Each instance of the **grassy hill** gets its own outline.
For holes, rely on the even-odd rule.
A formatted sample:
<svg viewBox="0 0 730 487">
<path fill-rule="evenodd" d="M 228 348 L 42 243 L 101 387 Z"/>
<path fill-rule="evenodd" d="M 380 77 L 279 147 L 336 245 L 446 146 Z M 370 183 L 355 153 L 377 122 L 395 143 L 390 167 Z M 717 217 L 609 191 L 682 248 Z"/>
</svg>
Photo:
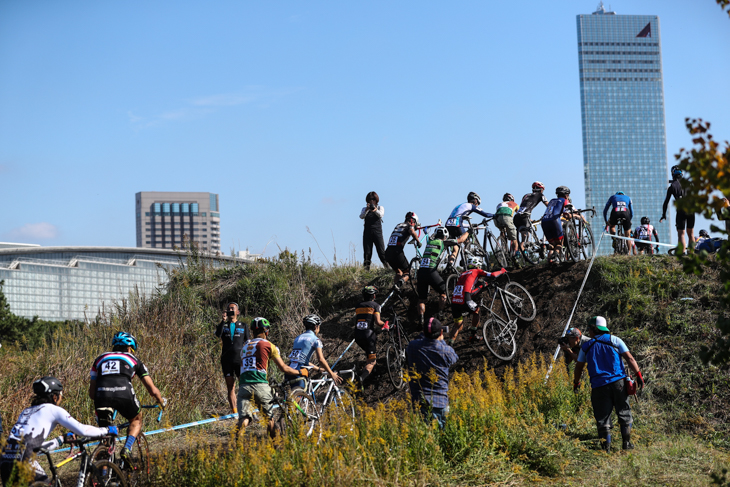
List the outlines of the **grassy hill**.
<svg viewBox="0 0 730 487">
<path fill-rule="evenodd" d="M 411 413 L 405 393 L 393 390 L 379 361 L 373 382 L 363 393 L 357 424 L 329 431 L 319 446 L 304 438 L 286 438 L 274 444 L 256 434 L 247 435 L 245 447 L 237 448 L 227 437 L 199 430 L 180 442 L 181 433 L 169 434 L 156 451 L 156 474 L 149 484 L 206 485 L 332 485 L 367 480 L 376 485 L 450 485 L 519 484 L 537 481 L 578 485 L 708 485 L 712 473 L 729 464 L 728 415 L 730 374 L 726 370 L 701 364 L 699 349 L 717 336 L 714 324 L 720 287 L 718 270 L 711 267 L 700 277 L 685 274 L 673 257 L 597 258 L 589 276 L 571 324 L 580 327 L 590 315 L 606 315 L 612 332 L 624 339 L 638 361 L 648 385 L 634 406 L 636 450 L 629 454 L 599 452 L 587 385 L 578 395 L 572 392 L 572 378 L 561 361 L 546 384 L 545 374 L 588 267 L 587 263 L 526 269 L 511 274 L 511 279 L 525 285 L 537 301 L 538 316 L 533 322 L 520 325 L 518 355 L 508 364 L 493 357 L 483 344 L 457 343 L 460 358 L 452 384 L 451 416 L 443 434 Z M 179 424 L 227 412 L 224 387 L 218 365 L 219 343 L 212 333 L 225 303 L 236 300 L 247 317 L 264 316 L 274 323 L 271 339 L 285 351 L 301 329 L 301 317 L 315 310 L 327 319 L 321 331 L 330 362 L 344 350 L 352 336 L 351 320 L 361 287 L 371 283 L 388 290 L 393 277 L 388 272 L 350 267 L 323 268 L 287 252 L 274 261 L 221 269 L 194 255 L 187 268 L 174 272 L 167 290 L 150 299 L 132 297 L 92 322 L 61 327 L 44 344 L 28 352 L 5 342 L 0 352 L 0 407 L 6 427 L 29 401 L 32 380 L 53 373 L 65 383 L 64 406 L 81 421 L 93 422 L 93 406 L 86 396 L 89 367 L 95 356 L 107 349 L 113 332 L 124 328 L 140 339 L 139 357 L 150 367 L 154 381 L 171 403 L 166 417 L 169 424 Z M 362 362 L 361 354 L 351 349 L 337 366 L 348 367 Z M 406 315 L 413 318 L 415 296 L 408 295 Z M 149 417 L 145 428 L 155 428 Z M 144 403 L 147 395 L 137 387 Z"/>
</svg>

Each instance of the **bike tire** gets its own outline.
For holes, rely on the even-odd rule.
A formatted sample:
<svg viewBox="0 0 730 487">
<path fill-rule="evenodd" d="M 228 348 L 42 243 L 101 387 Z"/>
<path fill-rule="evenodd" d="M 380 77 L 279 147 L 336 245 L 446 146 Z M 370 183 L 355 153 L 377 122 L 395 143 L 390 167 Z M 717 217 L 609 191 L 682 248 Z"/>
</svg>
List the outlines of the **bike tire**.
<svg viewBox="0 0 730 487">
<path fill-rule="evenodd" d="M 446 286 L 447 304 L 451 304 L 453 293 L 454 290 L 459 277 L 459 274 L 454 273 L 447 276 L 446 281 Z"/>
<path fill-rule="evenodd" d="M 579 247 L 577 232 L 574 223 L 570 220 L 563 222 L 564 240 L 564 245 L 567 249 L 568 258 L 569 258 L 574 262 L 581 260 L 582 254 Z"/>
<path fill-rule="evenodd" d="M 99 460 L 91 465 L 90 473 L 88 472 L 84 483 L 84 487 L 130 487 L 126 477 L 118 465 L 108 460 Z"/>
<path fill-rule="evenodd" d="M 149 445 L 145 435 L 142 433 L 137 438 L 132 448 L 132 465 L 127 463 L 119 457 L 110 455 L 108 445 L 101 444 L 95 449 L 91 455 L 91 461 L 96 462 L 105 460 L 114 462 L 125 473 L 128 486 L 133 487 L 141 483 L 149 477 L 150 470 L 149 455 Z"/>
<path fill-rule="evenodd" d="M 355 400 L 351 394 L 344 389 L 338 388 L 337 390 L 333 390 L 334 396 L 331 400 L 326 409 L 327 421 L 331 424 L 341 424 L 345 422 L 351 423 L 355 418 Z"/>
<path fill-rule="evenodd" d="M 593 255 L 594 255 L 596 250 L 595 246 L 595 242 L 592 230 L 590 224 L 587 222 L 581 222 L 579 229 L 579 235 L 581 246 L 581 251 L 585 259 L 588 260 L 592 259 Z"/>
<path fill-rule="evenodd" d="M 528 322 L 533 321 L 536 316 L 536 306 L 533 298 L 527 289 L 519 283 L 513 282 L 509 282 L 503 288 L 506 294 L 503 294 L 505 300 L 510 310 L 514 313 L 521 319 Z"/>
<path fill-rule="evenodd" d="M 417 274 L 420 267 L 420 263 L 421 259 L 415 257 L 410 260 L 409 265 L 409 282 L 414 294 L 417 294 Z"/>
<path fill-rule="evenodd" d="M 490 245 L 492 249 L 494 258 L 493 266 L 492 270 L 497 271 L 503 268 L 507 268 L 508 266 L 507 255 L 499 240 L 492 235 L 490 235 L 489 239 Z"/>
<path fill-rule="evenodd" d="M 487 347 L 495 357 L 504 361 L 508 361 L 512 359 L 516 352 L 516 344 L 514 335 L 516 331 L 512 323 L 508 323 L 497 317 L 493 316 L 484 322 L 483 329 L 483 338 Z"/>
<path fill-rule="evenodd" d="M 545 261 L 546 253 L 541 244 L 538 238 L 534 226 L 525 233 L 520 233 L 519 235 L 521 247 L 521 252 L 525 261 L 533 265 L 537 265 Z"/>
<path fill-rule="evenodd" d="M 287 402 L 287 419 L 289 423 L 288 427 L 295 427 L 294 431 L 303 429 L 307 437 L 312 436 L 320 438 L 322 433 L 319 409 L 313 397 L 302 390 L 295 390 L 290 393 L 289 399 Z"/>
<path fill-rule="evenodd" d="M 393 344 L 389 344 L 386 353 L 386 360 L 389 377 L 394 387 L 398 390 L 402 389 L 405 385 L 404 376 L 404 368 L 405 364 L 400 351 Z"/>
</svg>

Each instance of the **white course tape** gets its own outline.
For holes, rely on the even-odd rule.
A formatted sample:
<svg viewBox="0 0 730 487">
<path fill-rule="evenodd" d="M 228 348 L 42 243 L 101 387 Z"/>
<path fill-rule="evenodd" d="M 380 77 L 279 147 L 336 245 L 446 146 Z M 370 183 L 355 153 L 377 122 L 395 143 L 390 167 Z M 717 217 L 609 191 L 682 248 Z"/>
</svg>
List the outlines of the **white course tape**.
<svg viewBox="0 0 730 487">
<path fill-rule="evenodd" d="M 638 242 L 648 244 L 661 246 L 666 247 L 676 247 L 676 245 L 664 243 L 655 242 L 644 240 L 614 235 L 607 233 L 602 234 L 615 239 L 620 239 Z"/>
</svg>

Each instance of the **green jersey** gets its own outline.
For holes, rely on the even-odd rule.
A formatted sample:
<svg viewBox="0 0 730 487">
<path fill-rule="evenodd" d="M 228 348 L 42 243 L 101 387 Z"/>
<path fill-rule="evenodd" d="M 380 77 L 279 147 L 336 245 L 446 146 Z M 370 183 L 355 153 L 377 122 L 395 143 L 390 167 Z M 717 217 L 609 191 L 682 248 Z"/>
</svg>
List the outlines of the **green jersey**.
<svg viewBox="0 0 730 487">
<path fill-rule="evenodd" d="M 421 269 L 427 268 L 430 269 L 435 269 L 439 263 L 440 257 L 446 247 L 444 240 L 428 237 L 424 253 L 420 265 Z"/>
</svg>

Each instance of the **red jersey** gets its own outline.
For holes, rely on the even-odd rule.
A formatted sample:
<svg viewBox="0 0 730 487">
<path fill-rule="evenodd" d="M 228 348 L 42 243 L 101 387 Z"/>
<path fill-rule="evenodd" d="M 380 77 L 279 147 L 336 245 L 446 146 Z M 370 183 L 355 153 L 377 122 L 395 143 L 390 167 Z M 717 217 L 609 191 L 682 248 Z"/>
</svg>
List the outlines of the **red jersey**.
<svg viewBox="0 0 730 487">
<path fill-rule="evenodd" d="M 452 303 L 457 304 L 465 304 L 464 297 L 465 293 L 472 293 L 475 281 L 480 277 L 485 277 L 491 274 L 481 269 L 469 269 L 461 274 L 455 286 L 452 297 Z"/>
</svg>

